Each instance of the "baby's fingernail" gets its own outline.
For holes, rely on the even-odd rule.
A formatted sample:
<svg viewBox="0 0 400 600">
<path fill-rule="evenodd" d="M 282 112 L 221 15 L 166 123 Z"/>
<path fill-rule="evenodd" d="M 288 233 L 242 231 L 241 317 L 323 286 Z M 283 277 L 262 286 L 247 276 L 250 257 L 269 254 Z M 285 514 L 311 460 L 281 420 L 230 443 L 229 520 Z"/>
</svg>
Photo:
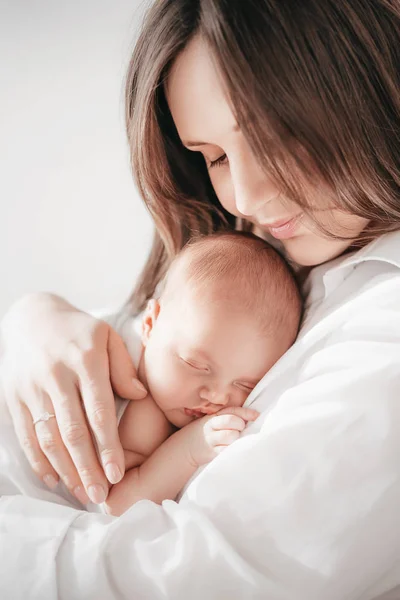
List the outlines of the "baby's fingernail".
<svg viewBox="0 0 400 600">
<path fill-rule="evenodd" d="M 134 378 L 132 381 L 133 384 L 136 389 L 140 392 L 147 395 L 147 391 L 146 389 L 141 382 Z"/>
<path fill-rule="evenodd" d="M 90 485 L 87 491 L 88 491 L 89 498 L 90 498 L 92 502 L 96 504 L 100 504 L 104 502 L 107 496 L 107 495 L 103 487 L 99 484 L 94 484 Z"/>
<path fill-rule="evenodd" d="M 55 477 L 51 474 L 48 474 L 43 477 L 43 479 L 44 483 L 52 490 L 53 490 L 57 487 L 58 483 L 58 482 Z"/>
<path fill-rule="evenodd" d="M 105 472 L 107 477 L 110 482 L 110 483 L 115 484 L 119 482 L 122 478 L 122 474 L 116 463 L 110 463 L 105 466 Z"/>
<path fill-rule="evenodd" d="M 89 501 L 89 499 L 84 489 L 80 486 L 76 486 L 73 491 L 74 494 L 77 498 L 82 504 L 87 504 Z"/>
</svg>

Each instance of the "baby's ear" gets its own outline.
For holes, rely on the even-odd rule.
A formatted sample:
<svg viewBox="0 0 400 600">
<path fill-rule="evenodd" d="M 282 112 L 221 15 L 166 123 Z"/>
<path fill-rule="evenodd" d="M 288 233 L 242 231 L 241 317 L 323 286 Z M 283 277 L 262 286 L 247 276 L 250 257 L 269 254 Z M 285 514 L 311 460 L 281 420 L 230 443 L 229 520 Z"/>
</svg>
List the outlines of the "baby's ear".
<svg viewBox="0 0 400 600">
<path fill-rule="evenodd" d="M 158 317 L 160 310 L 160 305 L 158 301 L 154 299 L 150 299 L 147 304 L 146 308 L 143 315 L 142 324 L 142 342 L 145 347 L 148 341 L 155 323 Z"/>
</svg>

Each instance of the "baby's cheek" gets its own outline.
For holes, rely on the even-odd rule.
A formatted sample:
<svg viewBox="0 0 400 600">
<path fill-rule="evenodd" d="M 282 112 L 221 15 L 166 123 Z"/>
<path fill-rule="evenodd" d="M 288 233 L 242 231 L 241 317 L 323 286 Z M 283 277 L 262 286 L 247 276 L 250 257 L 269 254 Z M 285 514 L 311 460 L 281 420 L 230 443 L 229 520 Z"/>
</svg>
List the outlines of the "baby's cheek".
<svg viewBox="0 0 400 600">
<path fill-rule="evenodd" d="M 147 374 L 147 380 L 149 385 L 149 389 L 154 399 L 162 408 L 166 409 L 171 406 L 179 406 L 179 397 L 182 393 L 182 386 L 179 380 L 179 375 L 173 365 L 172 365 L 166 361 L 158 360 L 148 365 Z"/>
</svg>

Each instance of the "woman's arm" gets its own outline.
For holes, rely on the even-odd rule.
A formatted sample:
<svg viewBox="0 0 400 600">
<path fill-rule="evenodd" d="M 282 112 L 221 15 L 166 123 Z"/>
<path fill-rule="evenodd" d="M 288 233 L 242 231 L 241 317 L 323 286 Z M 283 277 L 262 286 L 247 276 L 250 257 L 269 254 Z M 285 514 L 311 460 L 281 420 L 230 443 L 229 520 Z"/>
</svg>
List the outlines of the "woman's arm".
<svg viewBox="0 0 400 600">
<path fill-rule="evenodd" d="M 328 310 L 282 360 L 271 376 L 253 393 L 254 407 L 264 411 L 244 436 L 204 468 L 188 488 L 179 504 L 168 500 L 161 506 L 144 499 L 118 519 L 105 515 L 89 514 L 23 497 L 0 499 L 0 579 L 3 592 L 14 598 L 111 598 L 118 600 L 131 598 L 211 600 L 250 600 L 267 598 L 271 600 L 372 600 L 400 583 L 400 466 L 400 366 L 400 279 L 380 282 L 344 305 L 338 304 L 338 293 L 333 297 Z M 356 271 L 356 283 L 360 286 L 360 269 Z"/>
<path fill-rule="evenodd" d="M 143 432 L 152 431 L 152 441 L 158 445 L 140 465 L 129 470 L 125 475 L 122 481 L 112 487 L 105 503 L 107 513 L 118 517 L 139 500 L 147 499 L 160 504 L 167 499 L 175 499 L 184 486 L 199 467 L 213 459 L 221 451 L 236 440 L 248 421 L 254 421 L 259 414 L 252 409 L 239 407 L 228 407 L 213 415 L 196 420 L 169 436 L 165 428 L 165 423 L 160 422 L 160 416 L 155 414 L 148 424 L 135 416 L 134 420 Z M 146 399 L 131 404 L 132 409 L 149 402 Z M 138 448 L 137 437 L 132 433 L 133 450 Z M 162 412 L 156 407 L 164 419 L 168 423 Z M 126 447 L 121 437 L 124 448 Z"/>
<path fill-rule="evenodd" d="M 211 600 L 295 599 L 320 600 L 370 600 L 386 589 L 388 582 L 400 582 L 400 525 L 398 514 L 400 503 L 399 463 L 400 449 L 400 377 L 398 345 L 378 345 L 374 342 L 358 344 L 342 340 L 334 353 L 325 347 L 330 368 L 321 354 L 310 358 L 310 376 L 287 392 L 265 420 L 261 431 L 239 440 L 209 464 L 190 486 L 179 504 L 168 500 L 161 506 L 146 500 L 139 502 L 117 520 L 107 516 L 81 513 L 22 497 L 6 498 L 0 501 L 0 527 L 4 560 L 0 560 L 2 586 L 5 591 L 13 591 L 15 599 L 27 597 L 28 585 L 35 581 L 38 597 L 58 597 L 62 600 L 102 597 L 120 600 L 132 598 Z M 376 355 L 375 368 L 366 376 L 364 361 L 372 365 Z M 259 399 L 267 404 L 271 399 L 267 395 Z M 400 320 L 393 325 L 400 330 Z"/>
<path fill-rule="evenodd" d="M 107 482 L 104 470 L 112 483 L 119 481 L 124 471 L 123 451 L 119 440 L 115 413 L 113 389 L 121 396 L 129 399 L 143 397 L 144 393 L 138 386 L 135 369 L 123 341 L 109 325 L 75 308 L 61 298 L 45 293 L 26 296 L 14 304 L 1 322 L 1 378 L 5 395 L 19 441 L 35 473 L 52 487 L 60 476 L 68 488 L 83 503 L 87 502 L 86 490 L 94 502 L 103 501 L 107 491 Z M 33 426 L 33 420 L 46 412 L 57 416 Z M 102 465 L 100 465 L 87 422 L 90 426 L 97 442 Z"/>
</svg>

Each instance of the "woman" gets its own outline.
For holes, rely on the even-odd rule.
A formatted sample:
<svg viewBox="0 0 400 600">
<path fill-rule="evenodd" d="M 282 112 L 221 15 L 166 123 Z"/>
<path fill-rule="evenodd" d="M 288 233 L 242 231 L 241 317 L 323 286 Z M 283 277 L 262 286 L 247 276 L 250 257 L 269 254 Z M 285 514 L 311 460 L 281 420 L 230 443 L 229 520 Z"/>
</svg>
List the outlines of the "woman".
<svg viewBox="0 0 400 600">
<path fill-rule="evenodd" d="M 121 322 L 142 309 L 172 258 L 194 231 L 206 233 L 227 227 L 254 228 L 260 235 L 269 234 L 281 241 L 288 258 L 302 267 L 314 267 L 305 284 L 306 310 L 298 341 L 249 397 L 249 403 L 263 413 L 251 432 L 219 457 L 189 485 L 179 504 L 139 503 L 118 521 L 18 496 L 0 501 L 3 547 L 9 549 L 15 538 L 15 514 L 22 512 L 24 539 L 34 543 L 35 557 L 21 551 L 7 554 L 5 576 L 11 583 L 21 569 L 40 563 L 40 597 L 83 598 L 229 598 L 314 599 L 375 598 L 400 585 L 399 477 L 400 415 L 399 403 L 400 279 L 400 6 L 398 0 L 247 0 L 158 0 L 150 10 L 132 59 L 127 80 L 127 125 L 136 182 L 158 228 L 152 253 Z M 101 502 L 106 494 L 106 476 L 113 483 L 121 479 L 124 467 L 115 420 L 112 391 L 132 399 L 144 396 L 119 334 L 109 325 L 75 309 L 64 300 L 43 294 L 24 298 L 10 310 L 3 323 L 3 382 L 17 435 L 36 474 L 52 486 L 59 475 L 79 500 Z M 104 472 L 98 464 L 89 429 L 97 440 Z M 21 340 L 28 351 L 20 356 Z"/>
</svg>

